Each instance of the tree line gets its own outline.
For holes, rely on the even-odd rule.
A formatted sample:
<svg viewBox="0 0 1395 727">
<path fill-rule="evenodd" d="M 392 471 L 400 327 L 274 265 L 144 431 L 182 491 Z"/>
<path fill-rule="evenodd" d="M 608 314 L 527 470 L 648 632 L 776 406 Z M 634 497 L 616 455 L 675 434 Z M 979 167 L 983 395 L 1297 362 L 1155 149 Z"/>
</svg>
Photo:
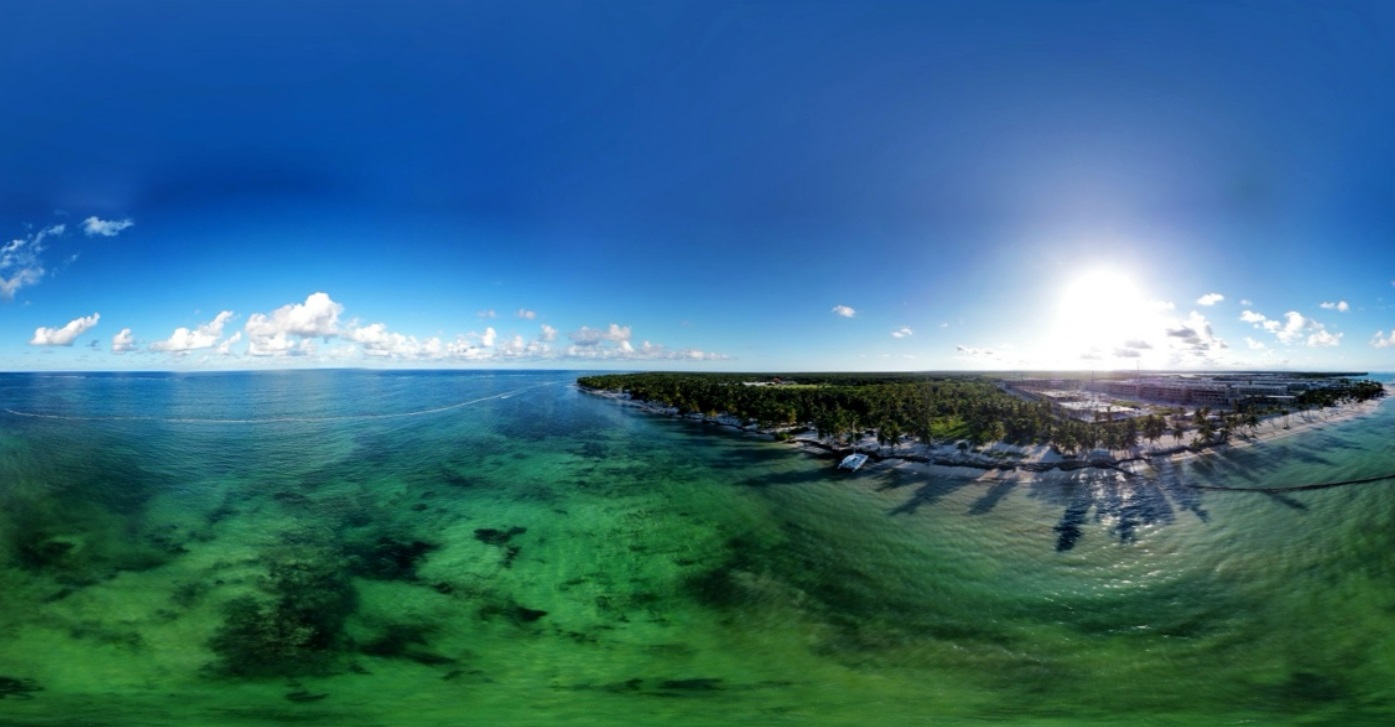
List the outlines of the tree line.
<svg viewBox="0 0 1395 727">
<path fill-rule="evenodd" d="M 1027 400 L 1008 392 L 1001 383 L 983 376 L 874 373 L 770 375 L 656 372 L 581 376 L 577 383 L 585 388 L 629 393 L 632 398 L 676 408 L 680 414 L 730 415 L 786 435 L 801 427 L 811 427 L 820 435 L 840 441 L 857 433 L 874 433 L 880 445 L 895 448 L 910 438 L 930 445 L 957 441 L 966 447 L 1001 441 L 1019 445 L 1048 444 L 1067 455 L 1100 448 L 1125 452 L 1146 440 L 1155 444 L 1169 434 L 1196 447 L 1217 442 L 1258 426 L 1262 415 L 1288 413 L 1271 407 L 1248 406 L 1231 411 L 1215 411 L 1203 407 L 1188 415 L 1179 407 L 1144 416 L 1115 420 L 1107 414 L 1086 422 L 1067 416 L 1048 401 Z M 1301 408 L 1315 408 L 1382 396 L 1385 389 L 1377 382 L 1341 379 L 1330 386 L 1305 392 L 1294 401 Z"/>
</svg>

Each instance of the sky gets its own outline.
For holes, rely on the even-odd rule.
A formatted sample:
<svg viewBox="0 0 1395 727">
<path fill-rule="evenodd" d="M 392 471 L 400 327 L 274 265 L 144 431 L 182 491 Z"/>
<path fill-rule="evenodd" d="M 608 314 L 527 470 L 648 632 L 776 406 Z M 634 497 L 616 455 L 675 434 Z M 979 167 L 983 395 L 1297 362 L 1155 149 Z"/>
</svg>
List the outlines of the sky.
<svg viewBox="0 0 1395 727">
<path fill-rule="evenodd" d="M 722 371 L 1120 369 L 1395 370 L 1395 4 L 1384 2 L 837 1 L 757 2 L 372 1 L 8 0 L 0 11 L 0 371 L 256 369 L 294 367 L 513 368 Z"/>
</svg>

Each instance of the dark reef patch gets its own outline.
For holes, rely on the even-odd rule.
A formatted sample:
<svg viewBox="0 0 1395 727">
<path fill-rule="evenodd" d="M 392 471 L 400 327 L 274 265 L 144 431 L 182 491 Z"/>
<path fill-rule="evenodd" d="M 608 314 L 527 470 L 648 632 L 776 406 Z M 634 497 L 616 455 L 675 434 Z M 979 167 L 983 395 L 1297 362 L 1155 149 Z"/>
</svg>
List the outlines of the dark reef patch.
<svg viewBox="0 0 1395 727">
<path fill-rule="evenodd" d="M 548 615 L 548 611 L 526 607 L 514 602 L 508 602 L 487 604 L 479 610 L 481 618 L 487 620 L 497 617 L 501 617 L 516 625 L 521 625 L 533 623 Z"/>
<path fill-rule="evenodd" d="M 419 540 L 398 540 L 384 536 L 366 544 L 346 546 L 350 572 L 355 575 L 376 580 L 400 580 L 417 581 L 416 569 L 426 554 L 439 549 L 438 545 Z"/>
<path fill-rule="evenodd" d="M 269 677 L 327 673 L 348 643 L 343 629 L 346 619 L 357 608 L 357 595 L 349 582 L 343 560 L 335 552 L 323 549 L 296 548 L 271 563 L 268 576 L 259 584 L 266 597 L 242 596 L 223 604 L 224 621 L 208 644 L 220 659 L 213 666 L 214 673 L 246 677 Z"/>
<path fill-rule="evenodd" d="M 360 647 L 362 654 L 382 658 L 405 659 L 429 666 L 455 664 L 458 660 L 423 649 L 428 643 L 428 637 L 435 632 L 436 627 L 425 624 L 390 624 Z"/>
<path fill-rule="evenodd" d="M 509 542 L 513 537 L 523 534 L 527 532 L 527 528 L 516 526 L 503 530 L 492 528 L 481 528 L 474 531 L 475 538 L 481 542 L 491 545 L 503 545 Z"/>
<path fill-rule="evenodd" d="M 19 678 L 6 676 L 0 676 L 0 700 L 9 697 L 26 700 L 33 698 L 33 693 L 44 689 L 32 679 Z"/>
</svg>

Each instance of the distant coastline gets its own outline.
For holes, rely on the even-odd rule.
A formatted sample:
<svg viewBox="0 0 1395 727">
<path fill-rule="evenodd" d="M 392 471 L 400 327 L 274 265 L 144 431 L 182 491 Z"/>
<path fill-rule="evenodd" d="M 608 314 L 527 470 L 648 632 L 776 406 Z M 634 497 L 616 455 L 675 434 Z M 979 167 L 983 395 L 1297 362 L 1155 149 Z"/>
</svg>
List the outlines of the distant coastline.
<svg viewBox="0 0 1395 727">
<path fill-rule="evenodd" d="M 1039 480 L 1073 476 L 1089 470 L 1112 471 L 1122 476 L 1129 475 L 1128 465 L 1159 459 L 1185 460 L 1213 451 L 1248 447 L 1373 414 L 1395 393 L 1395 386 L 1383 384 L 1385 395 L 1361 401 L 1346 401 L 1322 408 L 1261 416 L 1255 426 L 1228 435 L 1225 439 L 1200 443 L 1188 437 L 1190 429 L 1179 436 L 1169 431 L 1150 444 L 1140 443 L 1120 451 L 1095 448 L 1066 456 L 1050 444 L 1013 444 L 1000 441 L 965 447 L 963 440 L 926 443 L 916 441 L 887 444 L 875 427 L 863 428 L 849 438 L 822 434 L 809 424 L 770 426 L 722 412 L 681 411 L 677 406 L 632 397 L 628 392 L 578 385 L 580 391 L 650 414 L 716 426 L 729 431 L 770 438 L 798 448 L 814 456 L 836 460 L 854 451 L 870 455 L 866 470 L 907 469 L 934 476 L 997 482 L 1008 480 Z"/>
</svg>

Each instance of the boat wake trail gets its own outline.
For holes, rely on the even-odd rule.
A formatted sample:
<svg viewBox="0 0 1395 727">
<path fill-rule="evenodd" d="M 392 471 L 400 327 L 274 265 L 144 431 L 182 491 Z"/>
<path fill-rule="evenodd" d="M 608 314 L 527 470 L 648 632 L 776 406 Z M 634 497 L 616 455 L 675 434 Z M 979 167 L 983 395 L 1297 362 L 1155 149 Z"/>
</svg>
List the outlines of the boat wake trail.
<svg viewBox="0 0 1395 727">
<path fill-rule="evenodd" d="M 149 422 L 214 425 L 248 425 L 294 423 L 327 423 L 393 419 L 426 416 L 450 411 L 493 400 L 502 400 L 530 390 L 554 385 L 558 382 L 545 382 L 496 394 L 434 407 L 409 411 L 378 414 L 355 414 L 320 416 L 293 416 L 246 418 L 190 417 L 169 417 L 132 415 L 124 416 L 88 416 L 29 412 L 6 408 L 2 411 L 15 416 L 42 419 L 108 422 Z"/>
</svg>

